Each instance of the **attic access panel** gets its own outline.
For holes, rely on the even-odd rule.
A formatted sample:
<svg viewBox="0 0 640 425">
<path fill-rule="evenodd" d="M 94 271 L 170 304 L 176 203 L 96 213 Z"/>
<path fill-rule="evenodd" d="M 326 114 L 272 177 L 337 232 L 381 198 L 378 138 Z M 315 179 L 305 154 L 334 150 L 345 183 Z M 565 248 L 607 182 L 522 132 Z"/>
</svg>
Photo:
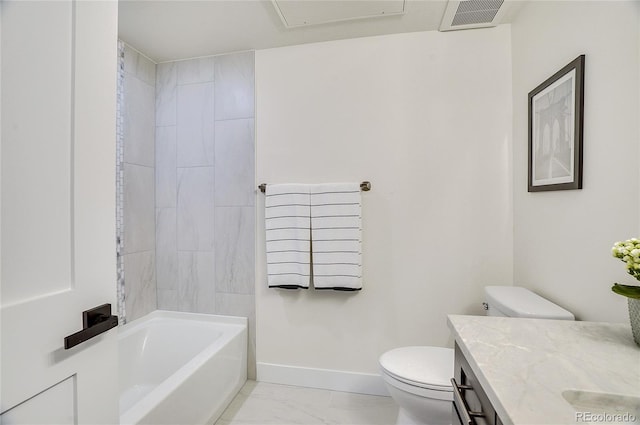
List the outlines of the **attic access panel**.
<svg viewBox="0 0 640 425">
<path fill-rule="evenodd" d="M 335 22 L 368 18 L 390 16 L 404 14 L 405 10 L 405 0 L 338 0 L 334 1 L 320 0 L 272 0 L 275 8 L 287 28 L 291 28 Z"/>
</svg>

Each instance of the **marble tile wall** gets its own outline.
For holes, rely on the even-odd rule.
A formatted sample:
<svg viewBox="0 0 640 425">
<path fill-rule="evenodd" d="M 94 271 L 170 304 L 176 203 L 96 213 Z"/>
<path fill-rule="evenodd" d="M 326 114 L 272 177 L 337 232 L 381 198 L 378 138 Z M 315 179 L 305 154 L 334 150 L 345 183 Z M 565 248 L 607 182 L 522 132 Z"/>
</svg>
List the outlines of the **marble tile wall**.
<svg viewBox="0 0 640 425">
<path fill-rule="evenodd" d="M 126 312 L 124 300 L 125 296 L 124 275 L 124 262 L 122 256 L 124 252 L 123 237 L 124 239 L 124 215 L 123 211 L 124 189 L 124 173 L 123 169 L 124 153 L 123 105 L 124 101 L 124 43 L 118 39 L 117 75 L 116 120 L 116 245 L 117 267 L 117 311 L 120 326 L 124 324 L 126 319 Z"/>
<path fill-rule="evenodd" d="M 255 378 L 255 324 L 254 269 L 255 231 L 254 52 L 234 54 L 158 64 L 156 70 L 155 204 L 157 304 L 159 309 L 244 316 L 249 318 L 249 375 Z"/>
<path fill-rule="evenodd" d="M 122 211 L 121 248 L 119 254 L 124 274 L 124 300 L 125 321 L 130 321 L 145 315 L 157 308 L 156 282 L 155 179 L 155 98 L 156 64 L 123 42 L 123 68 L 122 83 L 123 95 L 121 104 L 122 144 L 119 150 L 122 154 L 120 172 L 122 176 L 122 197 L 120 204 Z"/>
</svg>

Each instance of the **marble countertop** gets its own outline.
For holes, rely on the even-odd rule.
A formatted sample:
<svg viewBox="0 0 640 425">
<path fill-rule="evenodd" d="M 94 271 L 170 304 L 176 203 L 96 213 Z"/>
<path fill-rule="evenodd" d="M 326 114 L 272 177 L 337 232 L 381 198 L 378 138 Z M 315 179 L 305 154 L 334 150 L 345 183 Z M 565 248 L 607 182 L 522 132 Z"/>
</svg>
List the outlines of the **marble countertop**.
<svg viewBox="0 0 640 425">
<path fill-rule="evenodd" d="M 577 416 L 575 408 L 562 397 L 564 390 L 577 390 L 640 397 L 640 348 L 634 343 L 629 324 L 476 316 L 448 315 L 448 322 L 456 341 L 501 419 L 505 425 L 546 424 L 564 424 L 589 423 Z"/>
</svg>

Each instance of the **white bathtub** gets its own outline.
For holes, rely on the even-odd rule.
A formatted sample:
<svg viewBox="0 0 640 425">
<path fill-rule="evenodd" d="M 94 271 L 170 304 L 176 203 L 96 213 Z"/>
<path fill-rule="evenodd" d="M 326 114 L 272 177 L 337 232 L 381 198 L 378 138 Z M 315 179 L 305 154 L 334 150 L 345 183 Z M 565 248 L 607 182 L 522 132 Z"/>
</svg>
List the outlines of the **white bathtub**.
<svg viewBox="0 0 640 425">
<path fill-rule="evenodd" d="M 247 370 L 247 318 L 161 311 L 156 311 L 119 328 L 119 335 L 120 424 L 211 424 L 219 417 L 245 382 Z"/>
</svg>

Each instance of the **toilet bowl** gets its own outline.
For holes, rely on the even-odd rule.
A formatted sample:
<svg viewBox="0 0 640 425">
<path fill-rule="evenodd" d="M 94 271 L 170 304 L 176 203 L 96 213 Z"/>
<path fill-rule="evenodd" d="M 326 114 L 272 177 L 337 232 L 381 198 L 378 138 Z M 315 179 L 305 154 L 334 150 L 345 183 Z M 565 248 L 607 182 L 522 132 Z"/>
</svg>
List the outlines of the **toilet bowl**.
<svg viewBox="0 0 640 425">
<path fill-rule="evenodd" d="M 451 413 L 452 391 L 450 380 L 453 375 L 454 363 L 454 354 L 452 349 L 439 347 L 420 346 L 398 348 L 388 351 L 381 356 L 379 360 L 382 376 L 391 395 L 400 407 L 397 424 L 408 425 L 426 424 L 431 425 L 447 425 L 451 423 Z"/>
<path fill-rule="evenodd" d="M 397 425 L 450 425 L 452 417 L 452 389 L 450 381 L 454 372 L 454 351 L 449 348 L 422 346 L 412 346 L 393 349 L 384 353 L 379 359 L 382 377 L 390 394 L 399 406 Z M 575 320 L 572 313 L 524 288 L 511 286 L 487 286 L 485 290 L 485 309 L 490 316 L 497 316 L 552 319 L 561 320 Z"/>
</svg>

